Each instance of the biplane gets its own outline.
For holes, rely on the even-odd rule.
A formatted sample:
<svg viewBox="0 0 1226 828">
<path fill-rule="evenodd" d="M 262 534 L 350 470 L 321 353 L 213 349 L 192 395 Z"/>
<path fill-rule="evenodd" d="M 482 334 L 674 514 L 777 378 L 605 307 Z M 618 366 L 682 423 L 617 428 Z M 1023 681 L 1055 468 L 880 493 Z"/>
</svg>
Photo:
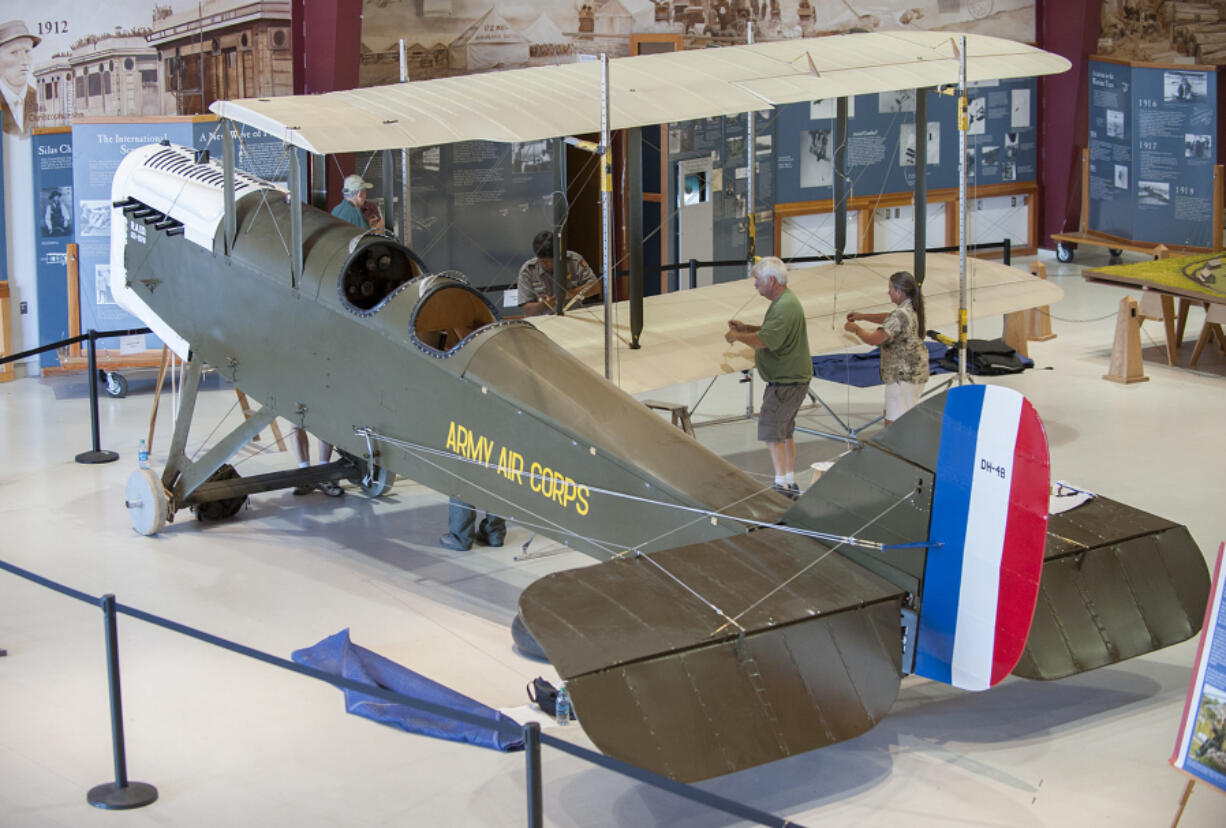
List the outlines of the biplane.
<svg viewBox="0 0 1226 828">
<path fill-rule="evenodd" d="M 731 305 L 743 308 L 747 285 L 723 285 L 647 300 L 651 337 L 639 356 L 622 360 L 622 388 L 585 365 L 579 331 L 596 327 L 592 318 L 510 321 L 464 278 L 431 269 L 393 236 L 355 228 L 267 184 L 177 146 L 153 145 L 130 151 L 113 178 L 112 277 L 114 295 L 189 362 L 167 466 L 133 473 L 126 501 L 136 529 L 152 535 L 182 508 L 217 503 L 230 514 L 247 494 L 345 476 L 377 495 L 396 474 L 527 524 L 601 562 L 538 580 L 520 598 L 521 619 L 565 679 L 581 722 L 602 751 L 680 780 L 703 779 L 852 738 L 887 715 L 903 675 L 912 672 L 970 689 L 985 689 L 1011 674 L 1055 679 L 1184 640 L 1198 630 L 1209 585 L 1203 557 L 1184 528 L 1100 497 L 1049 520 L 1047 444 L 1037 414 L 1022 397 L 1004 388 L 963 387 L 934 398 L 859 446 L 793 504 L 652 413 L 626 391 L 745 367 L 748 354 L 728 351 L 720 336 Z M 1068 62 L 1028 46 L 972 36 L 959 56 L 948 36 L 920 33 L 849 36 L 620 59 L 610 65 L 614 127 L 756 110 L 779 103 L 948 83 L 962 70 L 970 80 L 1061 72 Z M 413 146 L 476 138 L 517 141 L 590 130 L 597 68 L 577 63 L 308 97 L 218 103 L 215 110 L 314 152 Z M 862 260 L 793 274 L 818 349 L 845 344 L 832 319 L 880 304 L 881 282 L 897 262 Z M 333 442 L 343 458 L 330 465 L 243 478 L 226 464 L 228 457 L 278 416 Z M 185 454 L 201 368 L 206 362 L 260 403 L 260 409 L 195 460 Z M 993 314 L 1054 302 L 1059 290 L 1003 265 L 976 262 L 975 312 Z M 929 272 L 929 313 L 935 325 L 955 321 L 948 256 Z M 523 102 L 544 96 L 560 100 L 544 114 Z"/>
</svg>

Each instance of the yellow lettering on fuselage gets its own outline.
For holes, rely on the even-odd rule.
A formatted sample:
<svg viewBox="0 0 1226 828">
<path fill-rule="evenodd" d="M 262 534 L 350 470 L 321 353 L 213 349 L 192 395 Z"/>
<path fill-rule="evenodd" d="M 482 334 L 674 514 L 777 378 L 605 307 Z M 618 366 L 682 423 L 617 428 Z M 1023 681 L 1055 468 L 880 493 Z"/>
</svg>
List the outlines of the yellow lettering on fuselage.
<svg viewBox="0 0 1226 828">
<path fill-rule="evenodd" d="M 585 517 L 589 511 L 590 489 L 561 472 L 534 461 L 528 467 L 528 483 L 531 490 L 567 509 L 573 506 L 577 514 Z M 451 420 L 444 448 L 458 456 L 481 464 L 489 469 L 495 442 L 487 436 L 475 434 L 472 430 Z M 519 485 L 523 485 L 526 462 L 523 455 L 508 447 L 501 446 L 494 467 L 499 475 Z"/>
</svg>

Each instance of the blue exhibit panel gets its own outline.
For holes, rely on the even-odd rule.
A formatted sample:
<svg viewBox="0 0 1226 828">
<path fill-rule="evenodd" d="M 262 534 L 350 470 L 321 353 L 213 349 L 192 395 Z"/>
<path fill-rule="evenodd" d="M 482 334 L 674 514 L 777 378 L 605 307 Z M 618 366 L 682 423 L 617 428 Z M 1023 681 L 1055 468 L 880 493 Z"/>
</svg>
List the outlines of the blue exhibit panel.
<svg viewBox="0 0 1226 828">
<path fill-rule="evenodd" d="M 1090 161 L 1090 206 L 1089 227 L 1097 231 L 1129 239 L 1133 238 L 1134 168 L 1133 148 L 1135 127 L 1135 118 L 1131 102 L 1132 69 L 1127 65 L 1108 62 L 1090 61 L 1090 110 L 1089 139 Z"/>
<path fill-rule="evenodd" d="M 1090 63 L 1090 212 L 1089 229 L 1127 239 L 1207 248 L 1212 244 L 1213 168 L 1218 155 L 1216 106 L 1217 78 L 1214 70 L 1188 66 L 1139 66 L 1094 59 Z"/>
<path fill-rule="evenodd" d="M 31 138 L 33 174 L 32 179 L 32 207 L 35 218 L 35 234 L 37 303 L 40 344 L 47 344 L 68 338 L 70 325 L 67 280 L 67 245 L 75 241 L 75 207 L 73 180 L 73 135 L 67 128 L 48 132 L 36 132 Z M 40 367 L 53 367 L 60 363 L 54 351 L 39 354 Z"/>
<path fill-rule="evenodd" d="M 556 145 L 552 139 L 521 143 L 473 141 L 411 151 L 412 215 L 411 245 L 431 269 L 460 271 L 477 288 L 514 284 L 520 267 L 531 255 L 531 242 L 536 233 L 554 226 L 554 153 Z M 596 269 L 594 252 L 580 251 Z"/>
<path fill-rule="evenodd" d="M 290 148 L 278 138 L 244 124 L 233 122 L 235 167 L 265 182 L 288 188 Z M 219 119 L 206 118 L 194 121 L 192 129 L 193 134 L 191 146 L 198 150 L 207 150 L 212 158 L 220 163 L 223 155 L 222 132 Z M 297 149 L 299 160 L 299 185 L 305 201 L 307 195 L 306 178 L 307 164 L 305 150 Z"/>
<path fill-rule="evenodd" d="M 76 202 L 75 229 L 79 252 L 79 278 L 81 330 L 118 330 L 143 327 L 142 321 L 121 309 L 112 296 L 109 285 L 110 259 L 111 185 L 115 171 L 126 154 L 135 148 L 165 140 L 184 146 L 192 146 L 194 126 L 190 120 L 179 122 L 77 123 L 72 126 L 73 166 L 73 189 Z M 161 341 L 151 334 L 146 336 L 146 349 L 161 347 Z M 100 343 L 101 347 L 118 348 L 118 340 L 112 339 Z"/>
</svg>

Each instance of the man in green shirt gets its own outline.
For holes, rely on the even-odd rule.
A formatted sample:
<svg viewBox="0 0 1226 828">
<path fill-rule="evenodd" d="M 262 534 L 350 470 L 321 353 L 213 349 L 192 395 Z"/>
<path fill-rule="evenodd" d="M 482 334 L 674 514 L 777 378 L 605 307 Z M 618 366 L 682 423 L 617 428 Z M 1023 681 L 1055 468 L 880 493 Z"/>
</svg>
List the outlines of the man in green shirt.
<svg viewBox="0 0 1226 828">
<path fill-rule="evenodd" d="M 760 326 L 749 325 L 738 320 L 729 320 L 725 340 L 730 343 L 742 343 L 755 348 L 755 364 L 761 378 L 767 383 L 758 424 L 758 437 L 767 444 L 775 474 L 774 489 L 795 498 L 799 496 L 799 488 L 794 479 L 795 453 L 794 432 L 796 415 L 806 396 L 813 371 L 803 306 L 787 285 L 788 273 L 786 265 L 778 257 L 768 257 L 759 261 L 751 271 L 755 289 L 771 303 Z"/>
</svg>

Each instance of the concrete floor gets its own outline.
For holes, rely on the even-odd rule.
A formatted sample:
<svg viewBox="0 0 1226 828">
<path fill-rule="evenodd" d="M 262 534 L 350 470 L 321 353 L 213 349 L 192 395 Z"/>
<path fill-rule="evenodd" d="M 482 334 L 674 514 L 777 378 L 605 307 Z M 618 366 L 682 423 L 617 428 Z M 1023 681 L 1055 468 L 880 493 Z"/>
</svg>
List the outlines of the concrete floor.
<svg viewBox="0 0 1226 828">
<path fill-rule="evenodd" d="M 552 670 L 513 651 L 508 632 L 520 589 L 546 572 L 587 564 L 589 559 L 567 550 L 521 562 L 513 560 L 530 532 L 513 525 L 506 547 L 457 554 L 436 545 L 445 524 L 445 498 L 405 481 L 386 499 L 261 494 L 235 520 L 203 525 L 187 513 L 156 538 L 135 535 L 123 507 L 124 487 L 149 416 L 152 383 L 133 378 L 131 396 L 101 403 L 103 445 L 124 455 L 111 465 L 79 466 L 72 457 L 90 446 L 88 409 L 79 378 L 21 380 L 0 386 L 0 559 L 92 595 L 114 593 L 120 602 L 282 657 L 347 627 L 355 641 L 496 708 L 522 705 L 525 683 Z M 98 609 L 0 571 L 0 714 L 0 826 L 111 826 L 524 825 L 524 754 L 506 754 L 409 735 L 344 714 L 341 693 L 331 687 L 123 616 L 119 619 L 129 779 L 156 784 L 161 798 L 148 807 L 113 816 L 86 805 L 86 791 L 113 778 L 102 617 Z M 989 692 L 970 694 L 922 679 L 906 678 L 892 715 L 871 732 L 843 744 L 704 783 L 699 787 L 808 825 L 1169 825 L 1186 780 L 1168 766 L 1195 653 L 1195 641 L 1048 685 L 1011 678 Z M 1055 479 L 1068 480 L 1187 525 L 1210 562 L 1226 535 L 1219 422 L 1226 407 L 1226 356 L 1209 350 L 1196 370 L 1166 367 L 1155 322 L 1144 326 L 1146 383 L 1125 386 L 1104 381 L 1121 290 L 1084 284 L 1077 267 L 1048 260 L 1049 275 L 1067 294 L 1052 310 L 1056 339 L 1030 346 L 1036 369 L 995 381 L 1027 394 L 1046 423 Z M 739 821 L 546 748 L 544 822 L 556 826 L 725 826 Z M 750 422 L 700 427 L 698 439 L 756 474 L 770 469 Z M 813 385 L 840 417 L 858 427 L 880 412 L 881 388 L 854 389 L 818 381 Z M 744 387 L 727 376 L 717 381 L 695 411 L 697 422 L 744 412 Z M 1198 784 L 1180 825 L 1226 826 L 1226 796 Z M 219 385 L 200 397 L 196 439 L 221 421 L 234 422 L 233 393 Z M 290 455 L 267 451 L 240 463 L 244 475 L 289 467 Z M 831 439 L 803 438 L 801 464 L 836 456 L 844 447 Z M 652 397 L 697 402 L 704 383 L 653 392 Z M 166 403 L 152 457 L 159 468 L 170 440 Z M 801 423 L 830 431 L 834 419 L 808 410 Z M 1106 264 L 1105 251 L 1081 250 L 1076 264 Z M 998 336 L 999 320 L 978 322 L 971 336 Z M 548 732 L 590 746 L 578 726 Z M 1188 328 L 1193 339 L 1202 319 L 1197 309 Z M 537 538 L 534 552 L 557 546 Z"/>
</svg>

